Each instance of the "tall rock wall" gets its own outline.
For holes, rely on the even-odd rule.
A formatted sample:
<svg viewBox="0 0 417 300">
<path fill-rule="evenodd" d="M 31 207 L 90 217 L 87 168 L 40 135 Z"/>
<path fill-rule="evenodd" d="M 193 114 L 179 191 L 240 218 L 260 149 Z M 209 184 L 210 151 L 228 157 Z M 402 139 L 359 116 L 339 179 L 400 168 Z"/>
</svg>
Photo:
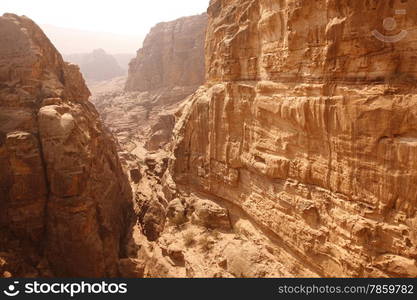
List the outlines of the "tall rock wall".
<svg viewBox="0 0 417 300">
<path fill-rule="evenodd" d="M 190 187 L 223 199 L 238 206 L 256 223 L 278 238 L 302 263 L 320 276 L 417 276 L 417 212 L 417 96 L 416 91 L 417 3 L 413 1 L 351 1 L 335 0 L 301 1 L 241 0 L 212 0 L 208 9 L 209 21 L 206 42 L 207 83 L 187 101 L 175 130 L 174 159 L 171 163 L 172 176 L 180 190 Z M 386 26 L 396 21 L 397 29 Z"/>
<path fill-rule="evenodd" d="M 36 267 L 45 264 L 45 260 L 39 261 L 44 256 L 55 276 L 84 277 L 118 276 L 118 257 L 123 256 L 125 236 L 131 222 L 132 207 L 130 186 L 121 168 L 113 139 L 104 128 L 94 107 L 88 100 L 90 94 L 77 67 L 66 63 L 38 26 L 28 18 L 5 13 L 0 19 L 0 219 L 1 233 L 8 232 L 18 240 L 17 245 L 31 244 L 37 251 L 39 260 L 25 253 L 25 262 Z M 12 244 L 2 241 L 0 247 L 3 255 Z M 12 276 L 26 276 L 17 269 L 12 271 Z M 43 275 L 35 271 L 34 276 Z"/>
<path fill-rule="evenodd" d="M 141 49 L 137 53 L 137 57 L 130 62 L 129 75 L 126 85 L 126 91 L 141 91 L 139 92 L 151 91 L 163 88 L 169 88 L 191 86 L 197 87 L 204 82 L 205 69 L 204 66 L 204 48 L 205 32 L 207 25 L 207 14 L 194 16 L 186 17 L 170 22 L 158 23 L 147 36 Z"/>
</svg>

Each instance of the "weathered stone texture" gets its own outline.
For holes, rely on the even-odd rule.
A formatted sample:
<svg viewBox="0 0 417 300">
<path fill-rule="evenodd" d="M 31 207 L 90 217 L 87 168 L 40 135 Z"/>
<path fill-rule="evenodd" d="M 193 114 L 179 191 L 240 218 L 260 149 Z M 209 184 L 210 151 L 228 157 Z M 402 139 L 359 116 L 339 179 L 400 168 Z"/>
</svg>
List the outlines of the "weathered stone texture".
<svg viewBox="0 0 417 300">
<path fill-rule="evenodd" d="M 40 258 L 45 257 L 55 276 L 80 277 L 118 276 L 118 261 L 124 250 L 123 240 L 131 223 L 132 207 L 130 186 L 119 162 L 113 138 L 104 128 L 94 107 L 88 100 L 90 93 L 77 67 L 66 63 L 38 26 L 28 18 L 5 13 L 0 19 L 0 212 L 1 231 L 9 231 L 22 244 L 29 242 L 36 248 Z M 13 276 L 29 276 L 17 270 L 11 270 Z M 34 267 L 43 265 L 37 260 L 31 262 Z M 10 245 L 1 245 L 3 250 Z M 31 259 L 28 254 L 25 259 Z"/>
<path fill-rule="evenodd" d="M 413 1 L 321 1 L 217 0 L 210 3 L 206 48 L 207 83 L 194 94 L 185 105 L 175 131 L 175 159 L 171 164 L 172 177 L 178 186 L 191 186 L 234 203 L 245 211 L 253 221 L 270 230 L 312 270 L 322 276 L 417 276 L 416 262 L 417 254 L 416 208 L 417 192 L 417 119 L 416 68 L 417 30 L 417 3 Z M 371 32 L 375 29 L 390 36 L 407 29 L 407 37 L 395 43 L 379 41 Z M 383 31 L 383 18 L 394 15 L 398 23 L 398 31 L 391 32 Z M 408 15 L 395 15 L 396 9 L 406 9 Z"/>
<path fill-rule="evenodd" d="M 159 23 L 153 28 L 144 41 L 143 47 L 139 50 L 135 59 L 130 62 L 129 75 L 126 85 L 126 91 L 138 91 L 142 92 L 156 90 L 162 88 L 172 88 L 180 86 L 200 86 L 204 81 L 205 68 L 204 67 L 204 48 L 205 32 L 207 25 L 207 14 L 181 18 L 177 20 L 170 22 Z"/>
</svg>

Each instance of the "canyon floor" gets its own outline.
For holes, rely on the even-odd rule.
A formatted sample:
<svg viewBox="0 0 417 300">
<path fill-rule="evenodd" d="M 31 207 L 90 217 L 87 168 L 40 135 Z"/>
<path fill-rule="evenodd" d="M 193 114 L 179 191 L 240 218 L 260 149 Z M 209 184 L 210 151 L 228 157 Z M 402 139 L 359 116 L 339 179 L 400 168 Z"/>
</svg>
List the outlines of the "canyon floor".
<svg viewBox="0 0 417 300">
<path fill-rule="evenodd" d="M 118 139 L 118 151 L 123 168 L 129 176 L 136 203 L 136 211 L 140 220 L 133 230 L 133 239 L 130 245 L 130 258 L 122 262 L 123 275 L 129 277 L 180 277 L 196 278 L 271 277 L 320 277 L 320 271 L 305 263 L 302 257 L 287 247 L 280 238 L 266 227 L 259 224 L 240 208 L 226 200 L 198 191 L 194 191 L 185 186 L 180 188 L 181 192 L 175 199 L 167 200 L 164 191 L 167 185 L 164 178 L 170 156 L 170 135 L 166 136 L 161 148 L 149 150 L 149 140 L 154 139 L 155 131 L 150 125 L 153 121 L 144 119 L 140 122 L 130 122 L 129 115 L 132 111 L 132 105 L 137 110 L 143 102 L 144 115 L 152 115 L 152 105 L 143 100 L 143 94 L 124 92 L 126 77 L 121 77 L 108 81 L 96 83 L 89 86 L 92 93 L 91 101 L 96 105 L 100 113 L 105 116 L 104 121 Z M 158 114 L 163 116 L 175 114 L 179 107 L 158 107 Z M 140 214 L 146 214 L 146 219 L 141 219 Z M 160 128 L 172 132 L 173 128 Z"/>
</svg>

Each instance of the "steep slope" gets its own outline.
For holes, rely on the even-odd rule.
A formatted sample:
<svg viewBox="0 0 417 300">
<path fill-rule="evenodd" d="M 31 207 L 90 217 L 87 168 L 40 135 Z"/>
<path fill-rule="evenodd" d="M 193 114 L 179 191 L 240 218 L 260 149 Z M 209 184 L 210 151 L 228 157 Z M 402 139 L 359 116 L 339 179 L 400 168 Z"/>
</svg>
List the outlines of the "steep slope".
<svg viewBox="0 0 417 300">
<path fill-rule="evenodd" d="M 173 199 L 197 191 L 244 212 L 246 216 L 305 268 L 320 276 L 417 276 L 417 216 L 416 211 L 417 189 L 417 147 L 416 42 L 417 26 L 416 3 L 412 1 L 354 1 L 322 0 L 316 1 L 212 0 L 208 9 L 209 23 L 206 41 L 207 83 L 187 101 L 175 130 L 174 160 L 170 164 L 172 178 L 165 176 L 167 199 Z M 383 19 L 393 16 L 398 28 L 389 32 Z M 392 38 L 381 39 L 375 30 Z"/>
<path fill-rule="evenodd" d="M 132 221 L 131 189 L 120 165 L 113 139 L 100 122 L 98 114 L 92 104 L 87 101 L 90 95 L 77 66 L 66 63 L 38 26 L 28 18 L 5 13 L 0 19 L 0 231 L 0 270 L 5 272 L 3 276 L 50 276 L 83 277 L 117 276 L 119 258 L 125 255 L 125 239 Z"/>
</svg>

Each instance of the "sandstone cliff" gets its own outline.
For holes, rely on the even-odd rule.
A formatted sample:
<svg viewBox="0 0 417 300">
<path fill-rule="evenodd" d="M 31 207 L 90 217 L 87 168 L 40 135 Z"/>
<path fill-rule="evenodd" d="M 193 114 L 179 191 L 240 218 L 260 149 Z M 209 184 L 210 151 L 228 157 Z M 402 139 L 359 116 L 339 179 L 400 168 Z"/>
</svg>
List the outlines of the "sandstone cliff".
<svg viewBox="0 0 417 300">
<path fill-rule="evenodd" d="M 162 88 L 169 88 L 191 86 L 197 87 L 204 82 L 205 69 L 204 64 L 204 49 L 205 33 L 207 25 L 207 14 L 196 16 L 186 17 L 170 22 L 160 23 L 153 28 L 147 36 L 141 49 L 137 53 L 137 57 L 130 62 L 129 76 L 126 85 L 126 91 L 150 91 Z"/>
<path fill-rule="evenodd" d="M 28 18 L 5 13 L 0 19 L 0 239 L 0 269 L 4 276 L 50 276 L 83 277 L 117 276 L 119 258 L 125 255 L 125 238 L 131 222 L 131 189 L 120 165 L 113 139 L 100 122 L 98 114 L 92 104 L 87 101 L 90 95 L 77 66 L 66 63 L 38 26 Z"/>
<path fill-rule="evenodd" d="M 274 243 L 273 254 L 285 263 L 283 269 L 293 276 L 307 273 L 314 276 L 417 276 L 417 217 L 416 210 L 417 188 L 417 121 L 416 68 L 417 4 L 413 1 L 354 1 L 322 0 L 316 1 L 212 0 L 208 9 L 209 21 L 206 42 L 207 83 L 189 99 L 183 109 L 174 133 L 174 158 L 170 164 L 172 178 L 166 173 L 164 191 L 168 200 L 200 193 L 230 208 L 230 212 L 240 212 Z M 393 43 L 375 38 L 374 29 L 391 37 L 406 30 L 407 36 Z M 384 19 L 393 15 L 398 25 L 397 31 L 389 31 L 383 27 Z M 255 276 L 259 274 L 230 271 L 231 257 L 222 263 L 229 273 L 240 276 Z M 240 265 L 250 265 L 250 259 L 242 253 Z M 397 10 L 410 13 L 396 15 Z"/>
<path fill-rule="evenodd" d="M 137 56 L 130 64 L 129 74 L 124 91 L 120 85 L 124 78 L 118 78 L 109 82 L 93 86 L 93 100 L 104 121 L 116 136 L 120 145 L 119 154 L 125 169 L 129 172 L 133 190 L 135 194 L 136 212 L 139 224 L 142 228 L 142 232 L 151 240 L 157 240 L 164 227 L 165 221 L 165 209 L 168 204 L 164 199 L 160 177 L 165 172 L 167 165 L 166 152 L 175 123 L 174 113 L 178 110 L 182 102 L 204 82 L 205 73 L 204 60 L 204 45 L 207 22 L 207 14 L 202 14 L 156 25 L 147 36 L 143 48 L 139 50 Z"/>
</svg>

